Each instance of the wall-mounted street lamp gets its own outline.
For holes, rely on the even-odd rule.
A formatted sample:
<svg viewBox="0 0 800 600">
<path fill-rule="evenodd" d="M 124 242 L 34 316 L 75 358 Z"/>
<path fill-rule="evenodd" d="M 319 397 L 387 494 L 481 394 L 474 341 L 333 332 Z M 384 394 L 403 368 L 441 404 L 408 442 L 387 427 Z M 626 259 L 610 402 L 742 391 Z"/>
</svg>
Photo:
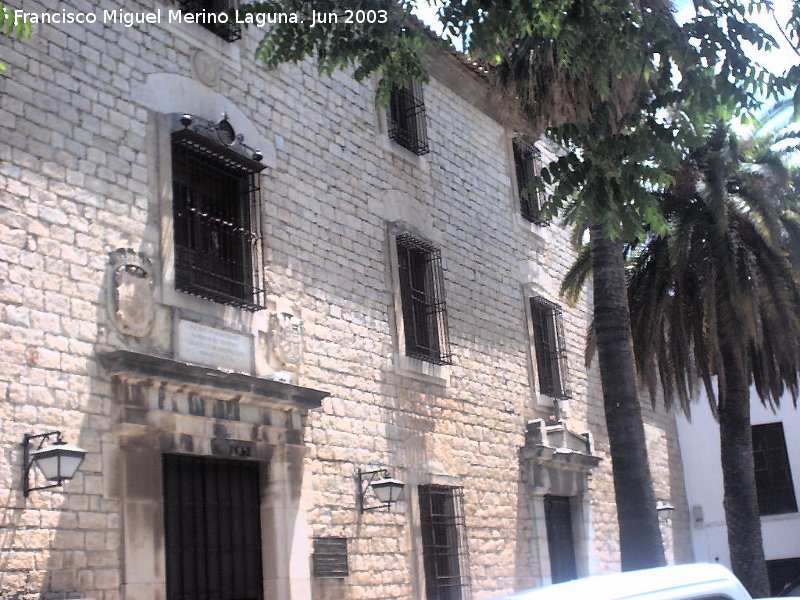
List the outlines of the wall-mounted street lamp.
<svg viewBox="0 0 800 600">
<path fill-rule="evenodd" d="M 56 487 L 73 478 L 84 459 L 86 451 L 79 447 L 64 443 L 60 430 L 37 435 L 25 434 L 23 440 L 23 472 L 22 485 L 24 496 L 27 497 L 31 491 L 41 490 Z M 34 463 L 47 481 L 54 482 L 48 485 L 37 487 L 30 487 L 30 473 Z M 38 445 L 35 450 L 30 450 L 34 440 L 39 440 Z M 48 447 L 44 445 L 54 438 Z"/>
<path fill-rule="evenodd" d="M 386 469 L 380 469 L 368 471 L 361 471 L 360 468 L 357 472 L 358 486 L 358 506 L 360 512 L 379 509 L 385 507 L 388 511 L 391 505 L 399 501 L 404 489 L 405 484 L 396 479 L 390 478 L 389 473 Z M 367 505 L 366 495 L 370 489 L 372 494 L 380 503 L 375 505 Z"/>
<path fill-rule="evenodd" d="M 670 521 L 674 510 L 674 507 L 669 500 L 658 500 L 656 503 L 656 508 L 658 516 L 659 523 L 666 523 Z"/>
</svg>

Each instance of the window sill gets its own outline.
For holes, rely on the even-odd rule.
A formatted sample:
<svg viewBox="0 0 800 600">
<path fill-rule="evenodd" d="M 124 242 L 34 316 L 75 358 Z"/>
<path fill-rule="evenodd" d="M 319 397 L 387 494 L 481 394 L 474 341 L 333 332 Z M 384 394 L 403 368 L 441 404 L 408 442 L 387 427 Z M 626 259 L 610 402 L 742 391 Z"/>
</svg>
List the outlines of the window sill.
<svg viewBox="0 0 800 600">
<path fill-rule="evenodd" d="M 423 382 L 445 387 L 449 386 L 450 380 L 450 369 L 449 365 L 437 365 L 418 359 L 395 353 L 393 359 L 396 374 Z"/>
<path fill-rule="evenodd" d="M 764 515 L 759 516 L 763 522 L 774 522 L 792 520 L 796 520 L 800 519 L 800 513 L 796 509 L 795 511 L 776 514 Z"/>
<path fill-rule="evenodd" d="M 430 164 L 425 155 L 419 156 L 399 144 L 388 138 L 387 133 L 378 133 L 380 146 L 385 150 L 416 168 L 427 174 L 430 174 Z"/>
<path fill-rule="evenodd" d="M 553 396 L 539 392 L 534 392 L 534 396 L 538 407 L 547 407 L 547 409 L 552 409 L 555 402 L 559 402 L 559 406 L 564 406 L 564 403 L 570 398 L 566 398 L 558 396 Z"/>
<path fill-rule="evenodd" d="M 516 206 L 516 211 L 514 216 L 514 220 L 519 228 L 529 233 L 531 233 L 539 237 L 546 238 L 546 231 L 550 230 L 553 226 L 552 222 L 546 225 L 538 225 L 522 217 L 519 211 L 519 206 Z"/>
</svg>

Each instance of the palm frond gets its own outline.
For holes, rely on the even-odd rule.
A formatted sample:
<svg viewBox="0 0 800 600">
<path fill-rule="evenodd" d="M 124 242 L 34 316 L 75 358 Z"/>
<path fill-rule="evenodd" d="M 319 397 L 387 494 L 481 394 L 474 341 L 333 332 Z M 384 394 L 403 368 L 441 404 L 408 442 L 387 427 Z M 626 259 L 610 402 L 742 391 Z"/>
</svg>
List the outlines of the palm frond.
<svg viewBox="0 0 800 600">
<path fill-rule="evenodd" d="M 588 278 L 591 274 L 591 259 L 589 245 L 583 245 L 579 250 L 577 255 L 573 263 L 565 275 L 560 288 L 560 294 L 566 298 L 569 303 L 574 305 L 578 300 Z"/>
<path fill-rule="evenodd" d="M 659 199 L 669 230 L 662 238 L 653 237 L 631 255 L 629 271 L 629 299 L 634 348 L 640 377 L 654 400 L 659 389 L 667 405 L 678 404 L 688 415 L 697 380 L 701 380 L 714 415 L 726 404 L 725 386 L 716 384 L 718 379 L 724 381 L 730 369 L 744 371 L 753 382 L 757 394 L 764 404 L 777 404 L 784 393 L 789 392 L 796 404 L 800 371 L 800 270 L 800 215 L 795 184 L 800 182 L 800 175 L 787 169 L 775 154 L 756 143 L 737 144 L 725 126 L 714 127 L 705 146 L 691 153 L 678 171 L 673 184 Z"/>
</svg>

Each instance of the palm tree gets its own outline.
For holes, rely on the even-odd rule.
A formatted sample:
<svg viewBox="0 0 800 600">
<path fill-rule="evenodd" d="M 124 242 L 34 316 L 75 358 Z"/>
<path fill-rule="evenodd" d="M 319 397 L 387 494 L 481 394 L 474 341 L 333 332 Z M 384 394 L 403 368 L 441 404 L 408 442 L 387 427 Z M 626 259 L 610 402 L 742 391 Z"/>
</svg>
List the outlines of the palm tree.
<svg viewBox="0 0 800 600">
<path fill-rule="evenodd" d="M 594 225 L 590 232 L 590 248 L 593 279 L 594 328 L 604 400 L 605 419 L 607 425 L 620 533 L 620 544 L 623 570 L 633 570 L 666 564 L 657 518 L 654 514 L 656 505 L 647 453 L 641 407 L 638 396 L 623 259 L 622 244 L 613 241 L 603 232 L 602 226 Z"/>
<path fill-rule="evenodd" d="M 482 0 L 441 0 L 436 3 L 438 20 L 448 34 L 468 41 L 469 50 L 492 61 L 487 75 L 499 88 L 488 98 L 493 110 L 508 125 L 537 137 L 543 131 L 567 152 L 542 172 L 547 183 L 559 182 L 546 210 L 551 216 L 564 212 L 568 224 L 591 225 L 593 261 L 596 269 L 595 304 L 602 377 L 620 528 L 620 541 L 623 569 L 664 564 L 664 554 L 658 527 L 636 386 L 621 243 L 643 233 L 645 226 L 664 227 L 648 186 L 661 185 L 667 170 L 681 157 L 698 124 L 722 108 L 750 107 L 756 100 L 751 90 L 764 81 L 772 93 L 778 80 L 766 76 L 745 54 L 751 44 L 771 48 L 771 38 L 748 21 L 743 0 L 720 3 L 696 3 L 695 17 L 679 25 L 668 0 L 579 0 L 563 2 L 486 2 Z M 322 73 L 355 64 L 354 76 L 360 80 L 374 73 L 381 75 L 377 98 L 385 102 L 393 85 L 407 87 L 413 79 L 425 78 L 424 49 L 435 42 L 426 30 L 407 24 L 415 20 L 405 13 L 414 2 L 385 2 L 389 19 L 364 27 L 323 26 L 311 28 L 277 26 L 267 31 L 256 53 L 271 69 L 284 61 L 296 62 L 313 54 Z M 267 0 L 250 6 L 258 12 L 303 12 L 307 8 L 302 0 Z M 681 116 L 667 123 L 660 116 L 667 110 Z"/>
<path fill-rule="evenodd" d="M 726 127 L 716 126 L 703 147 L 689 155 L 677 172 L 675 182 L 662 197 L 662 209 L 669 225 L 668 235 L 650 238 L 643 247 L 634 250 L 628 286 L 635 356 L 639 373 L 654 397 L 659 384 L 668 405 L 677 400 L 687 413 L 697 377 L 702 381 L 711 407 L 719 421 L 725 509 L 732 568 L 754 596 L 768 595 L 768 590 L 753 463 L 750 415 L 750 383 L 763 403 L 777 405 L 785 390 L 790 391 L 796 405 L 800 359 L 800 288 L 787 253 L 781 245 L 787 231 L 780 225 L 787 221 L 787 173 L 767 147 L 755 145 L 751 150 L 759 152 L 752 162 L 743 162 L 741 149 Z"/>
</svg>

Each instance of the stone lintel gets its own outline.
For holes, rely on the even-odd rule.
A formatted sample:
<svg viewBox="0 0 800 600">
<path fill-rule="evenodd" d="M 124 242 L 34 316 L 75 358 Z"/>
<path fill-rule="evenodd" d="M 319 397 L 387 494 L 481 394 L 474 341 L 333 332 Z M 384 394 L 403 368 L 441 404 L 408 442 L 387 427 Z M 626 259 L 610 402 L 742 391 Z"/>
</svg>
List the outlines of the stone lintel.
<svg viewBox="0 0 800 600">
<path fill-rule="evenodd" d="M 123 350 L 119 350 L 99 355 L 100 362 L 110 375 L 122 377 L 142 377 L 155 380 L 175 382 L 197 385 L 229 393 L 234 392 L 254 397 L 279 400 L 293 405 L 304 412 L 321 407 L 321 400 L 328 396 L 327 392 L 240 373 L 228 372 L 222 370 L 180 362 L 172 359 Z"/>
<path fill-rule="evenodd" d="M 560 449 L 542 445 L 535 445 L 537 446 L 523 448 L 521 455 L 523 461 L 530 460 L 538 465 L 555 466 L 571 470 L 583 470 L 588 471 L 596 467 L 602 459 L 597 456 L 585 454 L 567 449 Z"/>
</svg>

